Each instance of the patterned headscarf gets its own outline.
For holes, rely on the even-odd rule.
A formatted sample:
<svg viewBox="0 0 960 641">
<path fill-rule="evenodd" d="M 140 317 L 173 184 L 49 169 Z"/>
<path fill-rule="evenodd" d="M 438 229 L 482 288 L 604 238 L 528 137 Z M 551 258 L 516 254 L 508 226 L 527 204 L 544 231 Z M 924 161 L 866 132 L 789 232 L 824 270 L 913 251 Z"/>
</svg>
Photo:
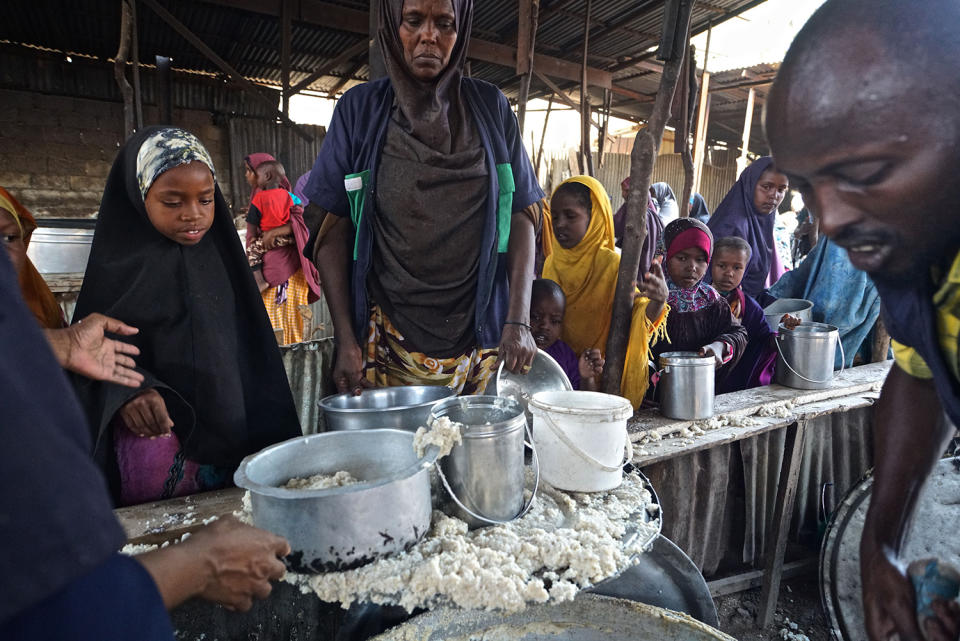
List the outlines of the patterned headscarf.
<svg viewBox="0 0 960 641">
<path fill-rule="evenodd" d="M 140 147 L 136 161 L 136 173 L 141 195 L 144 200 L 154 181 L 163 173 L 178 166 L 195 161 L 204 163 L 216 177 L 213 161 L 205 147 L 195 135 L 182 129 L 164 128 L 147 138 Z"/>
<path fill-rule="evenodd" d="M 702 279 L 692 288 L 683 288 L 673 282 L 669 274 L 669 269 L 664 269 L 665 275 L 669 290 L 668 301 L 671 310 L 680 313 L 684 313 L 697 311 L 714 303 L 720 298 L 719 293 Z M 694 234 L 705 240 L 710 249 L 706 251 L 708 260 L 712 252 L 713 236 L 708 227 L 697 219 L 691 218 L 678 218 L 671 222 L 664 231 L 664 238 L 668 256 L 674 255 L 675 251 L 671 251 L 671 245 L 685 243 L 687 247 L 700 246 L 699 243 L 688 242 Z"/>
</svg>

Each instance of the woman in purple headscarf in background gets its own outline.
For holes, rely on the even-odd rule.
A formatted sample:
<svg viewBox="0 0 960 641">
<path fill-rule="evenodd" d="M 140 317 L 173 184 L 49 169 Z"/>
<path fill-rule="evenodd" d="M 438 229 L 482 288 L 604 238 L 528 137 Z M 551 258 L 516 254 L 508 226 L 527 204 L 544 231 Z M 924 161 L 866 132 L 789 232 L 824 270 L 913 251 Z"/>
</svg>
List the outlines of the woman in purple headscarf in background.
<svg viewBox="0 0 960 641">
<path fill-rule="evenodd" d="M 650 267 L 655 257 L 664 253 L 662 238 L 664 226 L 652 197 L 648 195 L 647 200 L 646 219 L 647 235 L 641 250 L 638 272 L 639 279 L 642 280 L 642 276 L 650 271 Z M 622 242 L 624 230 L 627 205 L 627 197 L 630 184 L 630 176 L 621 181 L 621 191 L 624 201 L 613 217 L 615 241 L 617 247 L 622 247 Z"/>
<path fill-rule="evenodd" d="M 741 286 L 745 293 L 755 298 L 780 278 L 785 270 L 777 254 L 774 233 L 776 211 L 783 199 L 789 186 L 788 178 L 776 170 L 771 157 L 766 156 L 758 159 L 746 168 L 709 220 L 708 225 L 715 238 L 732 237 L 742 238 L 750 244 L 752 252 Z"/>
</svg>

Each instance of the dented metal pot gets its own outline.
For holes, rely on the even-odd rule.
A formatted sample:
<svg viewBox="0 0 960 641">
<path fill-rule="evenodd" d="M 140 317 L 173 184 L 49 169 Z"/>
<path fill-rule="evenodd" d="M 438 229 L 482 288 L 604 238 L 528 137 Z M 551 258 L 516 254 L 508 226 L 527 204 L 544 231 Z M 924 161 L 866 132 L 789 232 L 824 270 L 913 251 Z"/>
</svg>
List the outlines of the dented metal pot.
<svg viewBox="0 0 960 641">
<path fill-rule="evenodd" d="M 330 432 L 295 438 L 269 447 L 244 459 L 234 476 L 236 486 L 250 490 L 254 525 L 286 537 L 293 551 L 286 559 L 288 567 L 299 572 L 324 572 L 356 567 L 378 558 L 407 549 L 420 540 L 430 527 L 431 509 L 430 468 L 437 458 L 437 447 L 430 448 L 424 458 L 418 459 L 414 453 L 412 432 L 392 429 Z M 296 490 L 279 487 L 292 478 L 334 473 L 344 470 L 362 482 L 357 484 L 320 490 Z"/>
</svg>

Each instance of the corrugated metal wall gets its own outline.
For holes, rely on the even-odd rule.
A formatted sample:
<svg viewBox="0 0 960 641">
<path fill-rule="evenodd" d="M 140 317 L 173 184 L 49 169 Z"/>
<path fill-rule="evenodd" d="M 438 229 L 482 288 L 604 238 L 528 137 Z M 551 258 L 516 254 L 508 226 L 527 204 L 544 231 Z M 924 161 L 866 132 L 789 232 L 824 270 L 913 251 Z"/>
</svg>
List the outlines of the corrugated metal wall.
<svg viewBox="0 0 960 641">
<path fill-rule="evenodd" d="M 324 431 L 321 422 L 321 413 L 318 403 L 322 398 L 335 392 L 332 376 L 334 345 L 332 337 L 323 339 L 291 344 L 280 347 L 284 366 L 293 395 L 303 434 L 311 434 Z"/>
<path fill-rule="evenodd" d="M 700 190 L 711 212 L 716 208 L 736 181 L 736 165 L 724 167 L 705 165 L 701 182 Z M 603 166 L 596 170 L 596 177 L 605 187 L 610 197 L 615 212 L 623 202 L 620 191 L 620 182 L 630 173 L 630 156 L 626 154 L 614 154 L 606 153 L 603 159 Z M 564 180 L 577 172 L 576 158 L 567 153 L 557 153 L 550 156 L 546 171 L 542 170 L 541 184 L 548 195 Z M 683 188 L 684 172 L 680 154 L 664 154 L 657 157 L 651 183 L 666 182 L 672 187 L 679 198 Z"/>
<path fill-rule="evenodd" d="M 313 141 L 308 141 L 291 130 L 271 120 L 251 118 L 231 117 L 228 122 L 231 166 L 234 170 L 231 175 L 234 198 L 233 203 L 235 211 L 247 207 L 250 189 L 244 182 L 244 174 L 241 169 L 244 157 L 252 153 L 263 152 L 269 153 L 281 161 L 292 186 L 300 175 L 311 169 L 321 147 L 325 134 L 325 128 L 321 126 L 300 125 L 313 137 Z"/>
</svg>

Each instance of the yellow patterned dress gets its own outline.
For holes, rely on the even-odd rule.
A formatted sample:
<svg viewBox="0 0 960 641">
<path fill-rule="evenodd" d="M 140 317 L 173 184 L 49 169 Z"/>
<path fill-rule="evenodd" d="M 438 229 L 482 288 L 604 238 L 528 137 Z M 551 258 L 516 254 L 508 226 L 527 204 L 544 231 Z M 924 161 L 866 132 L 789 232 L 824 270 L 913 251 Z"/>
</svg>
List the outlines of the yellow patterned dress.
<svg viewBox="0 0 960 641">
<path fill-rule="evenodd" d="M 415 385 L 444 385 L 456 390 L 458 395 L 484 394 L 487 386 L 495 371 L 498 353 L 498 349 L 473 349 L 457 357 L 436 359 L 419 352 L 410 352 L 403 337 L 378 305 L 372 309 L 365 355 L 365 378 L 376 387 Z"/>
<path fill-rule="evenodd" d="M 278 342 L 283 345 L 304 341 L 304 318 L 309 314 L 309 304 L 308 300 L 310 289 L 302 270 L 299 270 L 287 280 L 286 297 L 283 302 L 278 302 L 280 291 L 283 286 L 271 287 L 262 292 L 262 298 L 274 331 L 282 330 L 283 334 L 282 339 L 278 336 Z"/>
</svg>

